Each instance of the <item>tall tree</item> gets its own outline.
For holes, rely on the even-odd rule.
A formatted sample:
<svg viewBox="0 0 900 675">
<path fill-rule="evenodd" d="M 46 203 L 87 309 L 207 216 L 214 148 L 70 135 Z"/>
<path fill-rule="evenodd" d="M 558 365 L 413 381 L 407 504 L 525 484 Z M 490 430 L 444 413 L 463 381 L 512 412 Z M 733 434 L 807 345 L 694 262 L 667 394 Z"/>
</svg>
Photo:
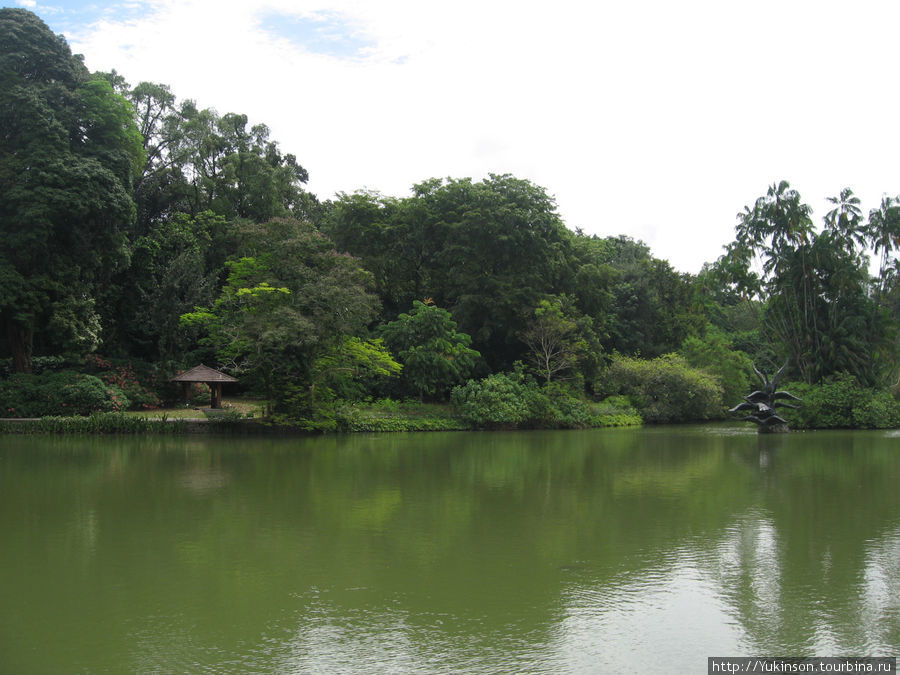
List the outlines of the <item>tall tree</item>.
<svg viewBox="0 0 900 675">
<path fill-rule="evenodd" d="M 0 9 L 0 320 L 16 371 L 29 372 L 35 332 L 52 320 L 55 308 L 90 305 L 86 301 L 110 271 L 128 264 L 125 233 L 135 215 L 130 189 L 143 161 L 142 142 L 129 105 L 104 78 L 92 78 L 79 57 L 73 56 L 63 38 L 53 34 L 39 18 L 25 9 Z"/>
<path fill-rule="evenodd" d="M 410 312 L 401 314 L 398 319 L 385 325 L 381 331 L 386 344 L 403 364 L 402 379 L 420 397 L 428 395 L 443 399 L 452 387 L 463 382 L 470 374 L 480 354 L 469 347 L 471 336 L 456 330 L 457 325 L 448 311 L 434 305 L 430 300 L 415 302 Z"/>
<path fill-rule="evenodd" d="M 900 245 L 900 197 L 889 197 L 885 196 L 882 200 L 879 208 L 870 210 L 867 226 L 868 240 L 875 254 L 879 256 L 879 282 L 878 289 L 879 299 L 883 299 L 896 276 L 897 270 L 896 265 L 891 264 L 891 255 Z"/>
<path fill-rule="evenodd" d="M 848 188 L 830 200 L 836 207 L 825 216 L 823 231 L 814 230 L 810 207 L 802 202 L 799 194 L 784 181 L 770 187 L 767 193 L 740 214 L 737 229 L 738 243 L 760 256 L 763 272 L 762 285 L 766 300 L 764 326 L 780 355 L 790 357 L 792 365 L 803 380 L 812 383 L 837 372 L 848 371 L 866 385 L 874 384 L 886 375 L 892 361 L 891 340 L 893 329 L 886 314 L 869 295 L 868 262 L 862 248 L 866 240 L 857 199 Z"/>
<path fill-rule="evenodd" d="M 542 299 L 534 311 L 534 315 L 521 335 L 521 339 L 528 347 L 527 358 L 537 374 L 548 384 L 554 379 L 567 379 L 586 355 L 588 351 L 588 343 L 580 334 L 578 322 L 566 312 L 565 303 L 567 299 L 564 295 L 562 298 Z"/>
<path fill-rule="evenodd" d="M 202 327 L 206 333 L 205 342 L 222 365 L 245 376 L 248 383 L 283 408 L 309 403 L 310 389 L 324 356 L 344 352 L 360 354 L 360 350 L 349 349 L 347 338 L 363 336 L 367 325 L 375 316 L 376 299 L 369 291 L 371 279 L 354 258 L 337 252 L 330 240 L 306 223 L 289 219 L 277 219 L 264 224 L 246 224 L 239 226 L 240 246 L 244 256 L 228 261 L 228 279 L 212 306 L 199 308 L 181 317 L 184 325 Z"/>
</svg>

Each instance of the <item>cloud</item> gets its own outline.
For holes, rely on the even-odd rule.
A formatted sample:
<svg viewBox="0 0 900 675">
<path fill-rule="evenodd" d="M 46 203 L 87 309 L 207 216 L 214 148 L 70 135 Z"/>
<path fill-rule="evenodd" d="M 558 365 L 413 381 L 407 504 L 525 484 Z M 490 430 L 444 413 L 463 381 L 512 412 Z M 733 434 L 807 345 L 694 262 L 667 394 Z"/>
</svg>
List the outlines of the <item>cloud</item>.
<svg viewBox="0 0 900 675">
<path fill-rule="evenodd" d="M 339 58 L 355 58 L 364 57 L 367 51 L 373 49 L 374 43 L 359 34 L 345 17 L 330 12 L 296 16 L 278 11 L 274 11 L 262 15 L 260 28 L 274 36 L 287 40 L 302 50 L 317 54 L 322 54 Z"/>
<path fill-rule="evenodd" d="M 900 8 L 890 3 L 784 3 L 768 0 L 750 4 L 691 1 L 640 0 L 630 3 L 558 1 L 552 5 L 525 1 L 430 3 L 402 0 L 267 0 L 251 3 L 228 0 L 148 0 L 138 12 L 102 16 L 69 34 L 74 50 L 85 54 L 89 68 L 118 70 L 131 81 L 148 80 L 170 84 L 177 95 L 223 111 L 244 112 L 270 126 L 285 151 L 294 153 L 311 173 L 311 188 L 322 198 L 365 187 L 396 195 L 405 195 L 412 184 L 433 176 L 475 177 L 506 171 L 540 184 L 556 197 L 566 224 L 603 235 L 624 233 L 649 242 L 655 254 L 690 272 L 716 258 L 732 236 L 736 213 L 778 179 L 789 179 L 822 216 L 825 198 L 849 184 L 873 208 L 884 192 L 897 193 L 900 179 L 892 161 L 900 143 L 891 130 L 898 97 L 892 85 L 893 35 Z"/>
</svg>

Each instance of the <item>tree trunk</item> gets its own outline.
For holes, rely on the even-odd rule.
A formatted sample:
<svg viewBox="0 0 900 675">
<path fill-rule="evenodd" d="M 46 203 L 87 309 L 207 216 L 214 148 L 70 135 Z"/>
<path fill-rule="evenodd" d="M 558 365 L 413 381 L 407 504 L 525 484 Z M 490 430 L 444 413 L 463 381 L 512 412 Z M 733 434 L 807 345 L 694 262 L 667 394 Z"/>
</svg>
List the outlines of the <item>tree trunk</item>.
<svg viewBox="0 0 900 675">
<path fill-rule="evenodd" d="M 30 319 L 24 324 L 7 315 L 3 317 L 8 345 L 12 356 L 12 373 L 32 373 L 33 323 Z"/>
</svg>

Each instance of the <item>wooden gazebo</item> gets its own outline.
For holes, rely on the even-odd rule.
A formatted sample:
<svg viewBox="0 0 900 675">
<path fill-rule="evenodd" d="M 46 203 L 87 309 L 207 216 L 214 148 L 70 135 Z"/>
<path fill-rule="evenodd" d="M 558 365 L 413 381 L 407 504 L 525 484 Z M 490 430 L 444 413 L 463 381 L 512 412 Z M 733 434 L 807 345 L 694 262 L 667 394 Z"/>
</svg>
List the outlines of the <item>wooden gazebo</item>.
<svg viewBox="0 0 900 675">
<path fill-rule="evenodd" d="M 181 382 L 183 385 L 185 402 L 188 402 L 190 394 L 190 384 L 195 383 L 203 383 L 209 386 L 211 393 L 211 408 L 222 408 L 222 387 L 223 383 L 229 383 L 238 382 L 235 378 L 206 366 L 201 364 L 189 370 L 169 379 L 173 382 Z"/>
</svg>

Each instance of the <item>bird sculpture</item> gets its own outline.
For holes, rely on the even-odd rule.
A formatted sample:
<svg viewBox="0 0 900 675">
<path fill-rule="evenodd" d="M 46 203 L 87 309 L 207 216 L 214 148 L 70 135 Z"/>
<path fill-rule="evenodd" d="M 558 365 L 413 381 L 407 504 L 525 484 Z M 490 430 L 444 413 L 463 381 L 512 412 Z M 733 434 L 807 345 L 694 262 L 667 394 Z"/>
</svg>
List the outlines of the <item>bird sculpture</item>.
<svg viewBox="0 0 900 675">
<path fill-rule="evenodd" d="M 729 412 L 745 412 L 750 413 L 740 420 L 757 423 L 759 433 L 784 433 L 790 430 L 787 421 L 778 414 L 777 409 L 782 408 L 788 408 L 795 409 L 799 406 L 784 402 L 789 400 L 798 401 L 802 400 L 786 391 L 777 390 L 778 384 L 788 365 L 787 360 L 771 380 L 754 366 L 754 371 L 762 382 L 762 388 L 753 392 L 745 397 L 745 401 L 732 408 Z"/>
</svg>

